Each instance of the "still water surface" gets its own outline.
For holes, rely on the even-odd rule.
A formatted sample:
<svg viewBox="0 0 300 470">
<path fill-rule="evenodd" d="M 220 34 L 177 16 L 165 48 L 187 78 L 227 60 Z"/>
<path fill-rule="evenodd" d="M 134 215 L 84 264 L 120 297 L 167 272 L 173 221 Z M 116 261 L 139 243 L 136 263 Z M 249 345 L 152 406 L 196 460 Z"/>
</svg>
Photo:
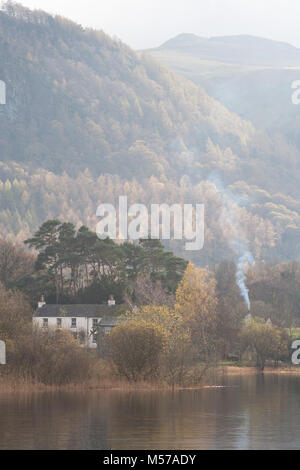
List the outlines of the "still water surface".
<svg viewBox="0 0 300 470">
<path fill-rule="evenodd" d="M 300 449 L 300 376 L 270 374 L 226 377 L 221 381 L 225 388 L 213 388 L 198 390 L 186 390 L 173 392 L 126 392 L 110 391 L 88 392 L 63 392 L 13 395 L 9 394 L 0 394 L 0 449 L 102 449 L 106 450 L 145 449 Z"/>
</svg>

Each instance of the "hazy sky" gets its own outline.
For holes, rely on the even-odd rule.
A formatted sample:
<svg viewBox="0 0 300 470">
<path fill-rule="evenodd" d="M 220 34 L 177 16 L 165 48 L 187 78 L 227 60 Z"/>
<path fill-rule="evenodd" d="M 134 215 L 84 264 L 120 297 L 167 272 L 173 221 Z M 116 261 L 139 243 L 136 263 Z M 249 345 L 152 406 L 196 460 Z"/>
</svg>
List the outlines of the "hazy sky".
<svg viewBox="0 0 300 470">
<path fill-rule="evenodd" d="M 18 0 L 22 4 L 30 7 L 43 9 L 49 12 L 56 13 L 66 16 L 83 25 L 103 30 L 112 36 L 116 36 L 134 48 L 146 48 L 158 46 L 166 40 L 182 32 L 194 33 L 203 36 L 242 34 L 251 34 L 289 42 L 300 47 L 300 30 L 299 26 L 300 14 L 300 0 L 295 0 Z"/>
</svg>

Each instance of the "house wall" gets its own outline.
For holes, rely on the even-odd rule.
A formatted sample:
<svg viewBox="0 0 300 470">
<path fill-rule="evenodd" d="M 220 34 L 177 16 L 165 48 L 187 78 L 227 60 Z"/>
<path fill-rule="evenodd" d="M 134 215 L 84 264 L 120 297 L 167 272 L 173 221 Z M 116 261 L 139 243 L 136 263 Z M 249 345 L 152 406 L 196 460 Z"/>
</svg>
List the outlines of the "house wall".
<svg viewBox="0 0 300 470">
<path fill-rule="evenodd" d="M 33 317 L 33 324 L 39 326 L 37 327 L 43 328 L 44 322 L 44 318 L 48 318 L 48 328 L 58 329 L 57 322 L 57 318 L 61 319 L 61 329 L 65 329 L 77 334 L 78 335 L 80 331 L 84 331 L 86 335 L 86 344 L 91 348 L 96 348 L 97 344 L 93 342 L 93 335 L 91 335 L 91 330 L 93 327 L 93 318 L 80 317 L 76 317 L 76 323 L 76 328 L 72 328 L 72 318 L 75 318 L 75 317 Z M 99 318 L 96 319 L 99 321 Z"/>
</svg>

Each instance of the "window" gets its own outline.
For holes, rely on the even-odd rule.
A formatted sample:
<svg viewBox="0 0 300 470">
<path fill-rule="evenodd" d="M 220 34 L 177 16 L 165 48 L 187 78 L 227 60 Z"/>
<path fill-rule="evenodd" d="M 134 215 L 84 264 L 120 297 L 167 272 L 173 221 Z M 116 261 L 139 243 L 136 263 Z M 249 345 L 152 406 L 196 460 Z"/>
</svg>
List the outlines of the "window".
<svg viewBox="0 0 300 470">
<path fill-rule="evenodd" d="M 47 328 L 48 326 L 48 318 L 44 318 L 43 321 L 43 328 Z"/>
<path fill-rule="evenodd" d="M 76 328 L 77 326 L 77 319 L 76 318 L 72 318 L 71 323 L 71 328 Z"/>
<path fill-rule="evenodd" d="M 57 318 L 57 326 L 58 328 L 62 328 L 62 319 L 61 318 Z"/>
<path fill-rule="evenodd" d="M 98 325 L 98 319 L 96 318 L 97 319 L 93 319 L 93 326 L 95 329 Z"/>
<path fill-rule="evenodd" d="M 95 334 L 93 336 L 93 343 L 96 344 L 97 342 L 97 336 L 99 335 Z"/>
</svg>

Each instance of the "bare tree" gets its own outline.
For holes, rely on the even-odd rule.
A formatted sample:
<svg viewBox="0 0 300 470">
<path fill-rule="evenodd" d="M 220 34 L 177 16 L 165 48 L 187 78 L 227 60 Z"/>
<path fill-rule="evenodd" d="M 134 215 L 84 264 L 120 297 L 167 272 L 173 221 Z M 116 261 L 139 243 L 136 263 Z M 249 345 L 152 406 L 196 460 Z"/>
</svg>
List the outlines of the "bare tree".
<svg viewBox="0 0 300 470">
<path fill-rule="evenodd" d="M 127 304 L 132 308 L 135 306 L 138 307 L 147 305 L 166 306 L 172 308 L 174 305 L 174 296 L 164 289 L 160 281 L 153 282 L 150 278 L 149 274 L 143 274 L 139 275 L 134 285 L 133 291 L 131 295 L 127 294 L 126 299 Z"/>
<path fill-rule="evenodd" d="M 15 281 L 20 278 L 33 272 L 34 268 L 35 257 L 31 254 L 26 252 L 20 247 L 8 241 L 0 240 L 0 281 L 3 285 L 7 286 L 11 282 Z"/>
</svg>

